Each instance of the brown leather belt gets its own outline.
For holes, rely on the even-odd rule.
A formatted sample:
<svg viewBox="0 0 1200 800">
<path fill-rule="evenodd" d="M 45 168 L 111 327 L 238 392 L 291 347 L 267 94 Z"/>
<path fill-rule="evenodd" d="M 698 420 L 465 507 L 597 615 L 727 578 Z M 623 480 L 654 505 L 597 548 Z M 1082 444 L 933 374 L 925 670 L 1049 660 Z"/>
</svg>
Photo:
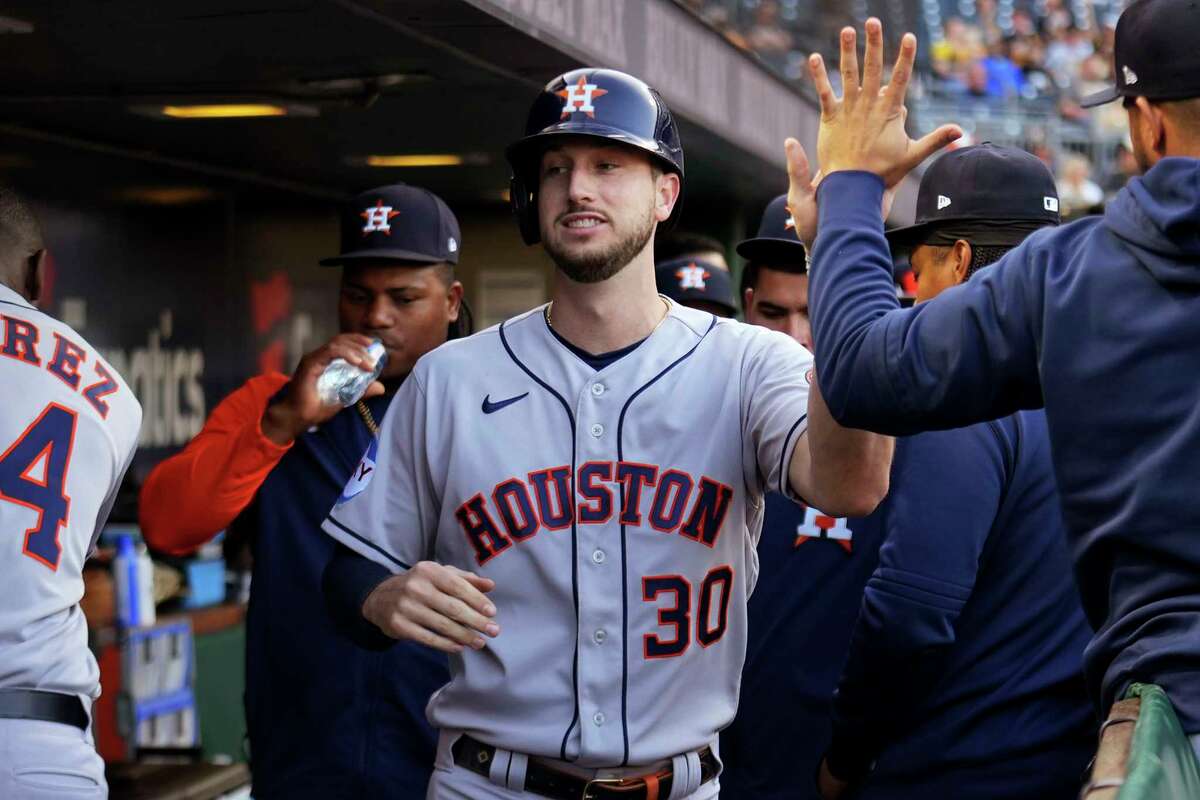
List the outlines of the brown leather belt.
<svg viewBox="0 0 1200 800">
<path fill-rule="evenodd" d="M 586 779 L 530 760 L 527 765 L 524 791 L 554 800 L 664 800 L 669 796 L 673 782 L 673 770 L 669 767 L 652 774 L 622 778 Z M 455 764 L 489 778 L 492 761 L 495 757 L 496 748 L 478 741 L 464 734 L 460 736 L 451 749 Z M 699 751 L 701 769 L 701 785 L 712 780 L 718 772 L 718 764 L 710 748 L 706 747 Z"/>
</svg>

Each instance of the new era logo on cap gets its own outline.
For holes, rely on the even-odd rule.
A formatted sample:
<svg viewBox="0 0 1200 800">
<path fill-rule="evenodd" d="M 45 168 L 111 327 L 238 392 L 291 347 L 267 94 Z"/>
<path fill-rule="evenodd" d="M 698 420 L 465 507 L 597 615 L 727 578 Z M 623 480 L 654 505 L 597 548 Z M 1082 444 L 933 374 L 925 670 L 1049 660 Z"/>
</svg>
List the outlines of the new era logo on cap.
<svg viewBox="0 0 1200 800">
<path fill-rule="evenodd" d="M 938 194 L 936 201 L 936 206 L 937 210 L 943 209 L 951 205 L 952 202 L 950 198 L 944 195 Z"/>
<path fill-rule="evenodd" d="M 1043 206 L 1044 210 L 1052 212 L 1059 212 L 1059 202 L 1058 198 L 1050 196 L 1043 196 Z"/>
<path fill-rule="evenodd" d="M 1136 84 L 1138 81 L 1138 75 L 1128 66 L 1122 66 L 1122 72 L 1125 84 L 1128 85 Z"/>
</svg>

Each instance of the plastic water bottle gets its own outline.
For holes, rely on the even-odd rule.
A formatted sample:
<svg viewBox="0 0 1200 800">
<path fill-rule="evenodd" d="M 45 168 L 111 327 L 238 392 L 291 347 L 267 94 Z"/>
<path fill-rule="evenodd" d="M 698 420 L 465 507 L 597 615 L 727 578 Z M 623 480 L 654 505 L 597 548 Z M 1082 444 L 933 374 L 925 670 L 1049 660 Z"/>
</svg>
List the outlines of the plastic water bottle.
<svg viewBox="0 0 1200 800">
<path fill-rule="evenodd" d="M 153 566 L 144 545 L 135 545 L 132 536 L 124 535 L 117 540 L 117 553 L 112 564 L 118 604 L 118 621 L 124 627 L 137 627 L 153 625 L 156 619 L 153 591 Z"/>
<path fill-rule="evenodd" d="M 374 338 L 366 351 L 375 362 L 372 371 L 365 371 L 340 358 L 335 359 L 329 364 L 318 378 L 316 388 L 321 402 L 327 405 L 338 403 L 345 407 L 351 406 L 360 399 L 368 387 L 381 373 L 387 361 L 386 351 L 381 341 Z"/>
</svg>

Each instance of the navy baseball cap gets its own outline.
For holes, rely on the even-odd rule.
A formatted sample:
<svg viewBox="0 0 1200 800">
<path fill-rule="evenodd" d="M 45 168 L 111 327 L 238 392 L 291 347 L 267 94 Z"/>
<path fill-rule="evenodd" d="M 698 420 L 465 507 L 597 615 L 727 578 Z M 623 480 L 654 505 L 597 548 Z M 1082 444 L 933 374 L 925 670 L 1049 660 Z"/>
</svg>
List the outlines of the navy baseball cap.
<svg viewBox="0 0 1200 800">
<path fill-rule="evenodd" d="M 1200 97 L 1200 2 L 1196 0 L 1137 0 L 1126 8 L 1119 17 L 1115 32 L 1114 53 L 1114 86 L 1082 98 L 1082 107 L 1093 107 L 1124 97 L 1142 96 L 1152 100 L 1175 100 Z"/>
<path fill-rule="evenodd" d="M 321 260 L 320 265 L 333 266 L 369 260 L 391 260 L 421 264 L 458 263 L 461 240 L 459 224 L 454 214 L 440 198 L 428 190 L 404 184 L 392 184 L 371 189 L 356 196 L 341 207 L 341 250 L 339 255 Z"/>
<path fill-rule="evenodd" d="M 1023 150 L 984 143 L 946 152 L 932 163 L 922 176 L 918 190 L 915 224 L 886 231 L 886 237 L 893 248 L 907 249 L 929 242 L 945 229 L 951 229 L 955 235 L 950 240 L 963 237 L 976 245 L 995 246 L 1016 246 L 1036 228 L 1060 224 L 1058 195 L 1053 175 L 1038 158 Z"/>
<path fill-rule="evenodd" d="M 667 260 L 656 265 L 656 280 L 658 291 L 682 305 L 690 305 L 694 303 L 709 303 L 728 311 L 730 317 L 737 311 L 733 296 L 730 273 L 716 265 L 700 259 L 687 257 Z"/>
<path fill-rule="evenodd" d="M 800 271 L 806 269 L 806 256 L 804 248 L 796 234 L 794 221 L 786 206 L 787 198 L 786 194 L 777 197 L 770 202 L 764 211 L 756 237 L 740 241 L 736 247 L 736 252 L 746 260 L 762 265 L 793 266 Z"/>
</svg>

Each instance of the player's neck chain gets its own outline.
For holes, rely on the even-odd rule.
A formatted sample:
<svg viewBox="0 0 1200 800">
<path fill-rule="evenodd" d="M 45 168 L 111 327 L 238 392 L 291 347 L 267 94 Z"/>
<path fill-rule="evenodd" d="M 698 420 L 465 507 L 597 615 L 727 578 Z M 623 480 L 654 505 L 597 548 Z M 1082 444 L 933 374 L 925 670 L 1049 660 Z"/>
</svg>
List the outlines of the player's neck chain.
<svg viewBox="0 0 1200 800">
<path fill-rule="evenodd" d="M 662 324 L 669 315 L 670 311 L 670 304 L 662 295 L 658 295 L 658 299 L 664 304 L 664 311 L 663 315 L 654 326 L 651 331 L 651 335 Z M 552 313 L 553 301 L 549 301 L 545 311 L 545 319 L 548 327 L 554 328 L 552 321 Z"/>
<path fill-rule="evenodd" d="M 356 402 L 355 407 L 370 432 L 373 436 L 377 437 L 379 432 L 379 427 L 374 418 L 370 410 L 362 400 Z"/>
</svg>

